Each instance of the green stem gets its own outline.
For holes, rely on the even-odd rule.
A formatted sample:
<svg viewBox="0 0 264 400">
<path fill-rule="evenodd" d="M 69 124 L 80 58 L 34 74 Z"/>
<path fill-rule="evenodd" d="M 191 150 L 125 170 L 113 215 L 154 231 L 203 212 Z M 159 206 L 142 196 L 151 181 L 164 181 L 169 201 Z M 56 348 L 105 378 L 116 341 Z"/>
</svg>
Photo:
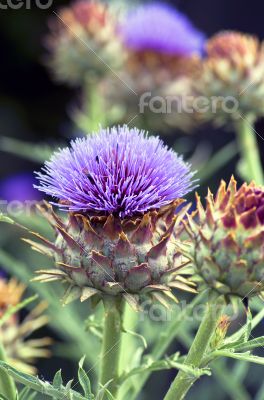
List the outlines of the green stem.
<svg viewBox="0 0 264 400">
<path fill-rule="evenodd" d="M 83 106 L 81 111 L 77 112 L 74 116 L 74 121 L 78 128 L 89 134 L 96 132 L 102 127 L 106 127 L 106 114 L 103 95 L 99 86 L 99 82 L 96 77 L 91 75 L 86 80 L 83 87 Z"/>
<path fill-rule="evenodd" d="M 151 357 L 156 361 L 160 359 L 168 349 L 171 344 L 176 337 L 180 329 L 187 318 L 191 316 L 194 309 L 198 304 L 202 303 L 203 299 L 208 295 L 205 291 L 194 297 L 193 301 L 186 307 L 181 310 L 175 317 L 173 321 L 160 335 L 151 353 Z M 137 377 L 137 383 L 134 389 L 133 394 L 130 400 L 136 399 L 141 390 L 144 386 L 151 374 L 151 370 Z"/>
<path fill-rule="evenodd" d="M 248 180 L 254 180 L 258 184 L 264 184 L 264 175 L 258 146 L 256 134 L 253 126 L 254 122 L 250 117 L 241 119 L 237 125 L 238 142 L 239 142 L 241 154 L 244 162 L 245 175 L 248 177 Z"/>
<path fill-rule="evenodd" d="M 184 362 L 186 365 L 190 365 L 194 367 L 198 367 L 200 366 L 209 344 L 212 337 L 215 331 L 219 317 L 221 314 L 223 306 L 223 302 L 222 298 L 211 298 L 208 303 L 204 317 L 202 322 L 195 337 L 189 352 Z M 186 394 L 194 383 L 197 378 L 191 378 L 186 372 L 180 371 L 171 386 L 164 399 L 165 400 L 180 400 L 184 399 Z"/>
<path fill-rule="evenodd" d="M 127 367 L 131 362 L 138 348 L 138 341 L 140 340 L 130 333 L 123 333 L 121 354 L 120 365 L 120 370 L 121 372 L 127 369 Z M 123 325 L 126 332 L 128 330 L 134 333 L 137 329 L 138 317 L 138 312 L 134 311 L 126 302 L 123 319 Z M 132 377 L 128 379 L 123 383 L 121 385 L 119 392 L 118 400 L 122 400 L 126 398 L 130 398 L 130 393 L 131 387 L 137 387 L 137 377 Z"/>
<path fill-rule="evenodd" d="M 15 400 L 16 398 L 16 387 L 14 382 L 12 378 L 2 369 L 0 369 L 0 394 L 4 396 L 9 400 Z M 4 349 L 1 343 L 0 344 L 0 360 L 2 361 L 6 361 L 6 358 Z"/>
<path fill-rule="evenodd" d="M 110 391 L 114 398 L 117 398 L 119 386 L 117 383 L 119 375 L 119 368 L 121 352 L 121 343 L 122 327 L 123 309 L 124 305 L 122 299 L 116 296 L 109 296 L 104 298 L 105 312 L 105 318 L 103 342 L 102 347 L 101 362 L 100 377 L 99 381 L 101 385 L 104 385 L 110 381 L 111 381 L 107 388 Z"/>
</svg>

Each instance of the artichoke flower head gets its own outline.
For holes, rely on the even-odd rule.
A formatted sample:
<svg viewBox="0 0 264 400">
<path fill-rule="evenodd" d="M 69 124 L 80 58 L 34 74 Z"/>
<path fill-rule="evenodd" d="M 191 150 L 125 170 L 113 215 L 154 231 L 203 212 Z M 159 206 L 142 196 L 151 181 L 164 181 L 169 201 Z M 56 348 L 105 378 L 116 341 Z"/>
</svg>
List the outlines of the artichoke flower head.
<svg viewBox="0 0 264 400">
<path fill-rule="evenodd" d="M 188 285 L 188 280 L 179 273 L 183 267 L 182 258 L 177 250 L 175 239 L 182 229 L 181 222 L 189 206 L 179 208 L 183 198 L 194 186 L 193 175 L 189 166 L 174 151 L 170 150 L 156 137 L 150 137 L 144 132 L 125 126 L 102 131 L 97 134 L 73 141 L 70 148 L 66 148 L 56 153 L 37 176 L 40 182 L 38 189 L 58 200 L 52 203 L 58 205 L 64 212 L 62 218 L 57 215 L 50 204 L 45 204 L 39 207 L 54 229 L 56 238 L 54 242 L 50 242 L 36 234 L 43 244 L 29 241 L 33 248 L 51 256 L 55 261 L 56 269 L 43 271 L 37 279 L 46 281 L 63 280 L 69 284 L 64 299 L 65 303 L 79 297 L 82 301 L 94 296 L 100 299 L 103 295 L 124 296 L 135 303 L 141 295 L 145 294 L 153 296 L 161 301 L 172 296 L 171 288 L 195 290 Z"/>
</svg>

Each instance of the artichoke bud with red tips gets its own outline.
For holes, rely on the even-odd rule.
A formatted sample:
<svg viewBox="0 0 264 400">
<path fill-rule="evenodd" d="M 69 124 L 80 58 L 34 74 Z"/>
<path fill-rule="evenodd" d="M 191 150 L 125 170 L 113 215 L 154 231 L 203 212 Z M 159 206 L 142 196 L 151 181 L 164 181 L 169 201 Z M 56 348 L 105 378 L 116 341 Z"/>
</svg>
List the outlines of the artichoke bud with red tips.
<svg viewBox="0 0 264 400">
<path fill-rule="evenodd" d="M 239 190 L 233 177 L 227 188 L 223 180 L 215 197 L 209 191 L 206 201 L 206 208 L 202 206 L 199 196 L 197 196 L 197 219 L 193 217 L 188 217 L 188 223 L 184 224 L 191 239 L 186 256 L 188 256 L 197 273 L 197 281 L 223 295 L 228 299 L 233 296 L 237 296 L 243 299 L 264 294 L 264 188 L 253 183 L 243 184 Z"/>
</svg>

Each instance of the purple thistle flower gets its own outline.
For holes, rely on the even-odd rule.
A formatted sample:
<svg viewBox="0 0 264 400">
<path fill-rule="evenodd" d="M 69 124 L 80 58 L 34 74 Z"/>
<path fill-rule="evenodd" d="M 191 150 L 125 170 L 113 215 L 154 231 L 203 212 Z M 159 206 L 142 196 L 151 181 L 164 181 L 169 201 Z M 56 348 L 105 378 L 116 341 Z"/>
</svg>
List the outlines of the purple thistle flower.
<svg viewBox="0 0 264 400">
<path fill-rule="evenodd" d="M 162 53 L 188 56 L 194 53 L 202 54 L 205 40 L 205 36 L 193 26 L 186 16 L 170 6 L 159 2 L 140 6 L 128 14 L 121 27 L 121 32 L 124 37 L 125 44 L 130 48 L 139 51 L 145 51 L 150 50 Z"/>
<path fill-rule="evenodd" d="M 162 207 L 179 198 L 183 197 L 194 188 L 193 174 L 190 170 L 190 165 L 186 164 L 174 151 L 168 149 L 158 137 L 148 137 L 145 132 L 123 126 L 121 127 L 103 130 L 98 134 L 76 140 L 71 142 L 71 147 L 60 150 L 54 154 L 50 161 L 46 162 L 42 172 L 36 173 L 41 185 L 36 188 L 60 200 L 60 207 L 67 210 L 91 213 L 115 214 L 122 218 Z"/>
</svg>

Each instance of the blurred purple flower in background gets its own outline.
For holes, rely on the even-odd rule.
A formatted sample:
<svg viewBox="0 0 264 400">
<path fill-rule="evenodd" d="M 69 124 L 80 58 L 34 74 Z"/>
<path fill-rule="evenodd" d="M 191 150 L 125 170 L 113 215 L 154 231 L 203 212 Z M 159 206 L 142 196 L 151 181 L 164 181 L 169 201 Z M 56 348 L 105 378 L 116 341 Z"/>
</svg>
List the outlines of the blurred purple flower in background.
<svg viewBox="0 0 264 400">
<path fill-rule="evenodd" d="M 0 198 L 9 202 L 14 201 L 14 200 L 23 202 L 27 201 L 40 200 L 41 197 L 37 190 L 34 189 L 33 184 L 34 180 L 32 175 L 27 173 L 21 173 L 19 174 L 13 175 L 0 183 Z"/>
<path fill-rule="evenodd" d="M 145 51 L 149 50 L 167 54 L 175 54 L 187 56 L 194 54 L 201 54 L 204 48 L 205 36 L 193 26 L 186 16 L 170 6 L 158 2 L 141 6 L 128 13 L 121 27 L 121 32 L 124 37 L 125 43 L 128 47 L 137 51 Z"/>
</svg>

